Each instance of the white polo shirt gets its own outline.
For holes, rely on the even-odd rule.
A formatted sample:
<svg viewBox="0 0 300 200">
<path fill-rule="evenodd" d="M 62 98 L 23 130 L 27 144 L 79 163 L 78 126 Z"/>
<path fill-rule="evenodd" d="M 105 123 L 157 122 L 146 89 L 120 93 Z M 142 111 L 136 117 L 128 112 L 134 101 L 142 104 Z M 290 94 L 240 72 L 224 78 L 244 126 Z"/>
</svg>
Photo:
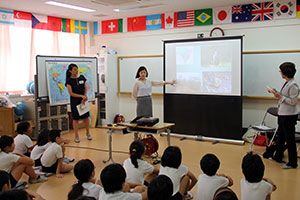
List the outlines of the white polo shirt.
<svg viewBox="0 0 300 200">
<path fill-rule="evenodd" d="M 29 148 L 31 148 L 33 145 L 32 141 L 28 135 L 24 134 L 19 134 L 14 138 L 14 142 L 15 146 L 14 152 L 18 153 L 23 154 L 27 153 Z"/>
<path fill-rule="evenodd" d="M 43 154 L 41 158 L 41 162 L 42 166 L 46 167 L 50 167 L 55 164 L 58 159 L 63 158 L 63 156 L 62 147 L 58 144 L 55 141 L 53 144 L 52 142 Z"/>
</svg>

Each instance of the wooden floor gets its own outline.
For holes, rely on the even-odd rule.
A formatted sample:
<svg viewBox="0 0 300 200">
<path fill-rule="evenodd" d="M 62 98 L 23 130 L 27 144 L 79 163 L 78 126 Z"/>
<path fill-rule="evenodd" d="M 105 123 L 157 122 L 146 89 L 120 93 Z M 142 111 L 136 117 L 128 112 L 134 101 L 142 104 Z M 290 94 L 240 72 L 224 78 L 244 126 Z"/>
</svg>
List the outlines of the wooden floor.
<svg viewBox="0 0 300 200">
<path fill-rule="evenodd" d="M 201 173 L 200 164 L 200 159 L 207 153 L 215 153 L 220 160 L 221 164 L 218 173 L 223 173 L 232 177 L 234 182 L 232 188 L 240 198 L 240 179 L 243 177 L 241 169 L 241 162 L 243 157 L 249 150 L 249 144 L 243 145 L 221 144 L 223 143 L 213 144 L 210 142 L 197 141 L 188 139 L 182 141 L 175 137 L 171 137 L 171 145 L 176 145 L 180 147 L 183 155 L 183 159 L 182 163 L 188 167 L 194 173 L 196 177 Z M 96 177 L 99 178 L 101 170 L 109 163 L 104 164 L 102 161 L 108 159 L 108 138 L 106 130 L 102 129 L 91 129 L 92 141 L 87 141 L 84 129 L 80 130 L 81 142 L 77 144 L 73 142 L 74 137 L 73 132 L 63 134 L 62 137 L 72 141 L 68 146 L 66 149 L 66 155 L 71 158 L 76 158 L 75 162 L 81 159 L 88 158 L 92 160 L 96 167 Z M 286 170 L 279 169 L 281 165 L 270 160 L 264 159 L 265 168 L 265 176 L 273 180 L 277 185 L 277 190 L 272 194 L 271 198 L 277 200 L 287 199 L 290 200 L 296 200 L 300 199 L 300 194 L 299 190 L 300 186 L 300 166 L 298 169 Z M 46 200 L 67 199 L 67 195 L 72 185 L 76 181 L 72 172 L 66 174 L 61 179 L 51 176 L 47 182 L 29 185 L 29 189 L 37 192 L 43 196 Z M 130 143 L 133 141 L 133 134 L 113 133 L 113 157 L 114 161 L 122 164 L 124 160 L 128 158 L 128 151 Z M 155 136 L 159 142 L 159 155 L 161 155 L 163 151 L 167 146 L 167 136 Z M 196 185 L 192 191 L 196 196 Z M 254 149 L 263 151 L 263 148 L 254 147 L 256 148 Z M 25 174 L 22 179 L 26 179 Z"/>
</svg>

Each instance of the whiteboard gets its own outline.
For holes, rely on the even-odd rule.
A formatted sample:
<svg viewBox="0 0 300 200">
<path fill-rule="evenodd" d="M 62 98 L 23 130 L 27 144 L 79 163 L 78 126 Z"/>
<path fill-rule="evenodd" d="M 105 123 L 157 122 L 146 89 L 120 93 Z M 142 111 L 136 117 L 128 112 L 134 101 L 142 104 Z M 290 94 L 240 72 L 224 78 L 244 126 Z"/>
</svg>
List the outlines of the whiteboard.
<svg viewBox="0 0 300 200">
<path fill-rule="evenodd" d="M 147 68 L 148 72 L 148 79 L 152 81 L 163 81 L 163 59 L 162 55 L 154 55 L 152 56 L 140 56 L 122 57 L 118 57 L 118 92 L 121 93 L 131 93 L 136 79 L 135 78 L 137 71 L 140 66 L 144 66 Z M 162 94 L 163 92 L 163 87 L 152 87 L 152 90 L 153 94 Z"/>
<path fill-rule="evenodd" d="M 267 85 L 279 91 L 286 80 L 282 79 L 279 71 L 279 67 L 281 63 L 288 62 L 293 62 L 296 66 L 297 71 L 295 75 L 295 79 L 298 84 L 300 84 L 300 52 L 294 51 L 295 52 L 289 51 L 280 51 L 276 52 L 254 52 L 256 53 L 245 52 L 243 55 L 243 96 L 271 97 L 274 96 L 267 92 Z"/>
<path fill-rule="evenodd" d="M 49 97 L 49 94 L 47 82 L 47 72 L 46 65 L 47 61 L 64 62 L 68 62 L 77 64 L 81 62 L 87 62 L 91 63 L 92 79 L 92 83 L 94 92 L 98 94 L 98 89 L 97 58 L 95 57 L 74 57 L 54 56 L 47 56 L 37 55 L 36 58 L 36 63 L 37 83 L 37 98 Z"/>
</svg>

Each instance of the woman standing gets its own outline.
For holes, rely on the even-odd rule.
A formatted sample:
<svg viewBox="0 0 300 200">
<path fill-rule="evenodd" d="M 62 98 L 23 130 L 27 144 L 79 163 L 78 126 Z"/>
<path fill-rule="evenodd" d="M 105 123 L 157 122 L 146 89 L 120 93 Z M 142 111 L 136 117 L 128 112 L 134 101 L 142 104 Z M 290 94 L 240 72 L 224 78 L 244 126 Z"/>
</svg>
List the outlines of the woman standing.
<svg viewBox="0 0 300 200">
<path fill-rule="evenodd" d="M 152 91 L 152 86 L 162 86 L 168 84 L 174 85 L 176 81 L 174 80 L 170 82 L 163 81 L 161 82 L 151 81 L 147 79 L 148 75 L 148 72 L 145 66 L 140 66 L 137 72 L 136 77 L 136 81 L 134 85 L 133 90 L 132 96 L 137 100 L 137 110 L 136 108 L 137 115 L 135 116 L 139 117 L 143 116 L 144 117 L 151 117 L 153 116 L 152 107 L 152 97 L 151 99 Z"/>
<path fill-rule="evenodd" d="M 86 130 L 86 135 L 88 140 L 92 140 L 92 138 L 89 132 L 89 112 L 86 113 L 80 116 L 77 109 L 77 105 L 82 104 L 83 104 L 88 100 L 87 95 L 87 90 L 86 79 L 83 75 L 79 75 L 78 72 L 78 66 L 75 64 L 70 64 L 66 73 L 66 84 L 70 97 L 71 110 L 73 119 L 73 127 L 75 134 L 75 142 L 79 144 L 80 141 L 78 133 L 78 124 L 80 119 L 83 119 L 84 121 L 85 126 Z"/>
<path fill-rule="evenodd" d="M 283 155 L 284 151 L 284 145 L 286 141 L 288 149 L 288 162 L 280 168 L 285 169 L 297 168 L 297 156 L 295 138 L 295 127 L 298 116 L 297 103 L 298 98 L 299 94 L 299 88 L 297 84 L 294 79 L 295 72 L 296 74 L 295 64 L 290 62 L 286 62 L 281 64 L 279 68 L 280 68 L 281 77 L 286 80 L 279 93 L 275 90 L 268 90 L 269 92 L 274 94 L 275 97 L 279 99 L 278 108 L 278 128 L 277 132 L 278 138 L 278 143 L 275 155 L 273 157 L 274 160 L 278 162 L 282 162 Z"/>
</svg>

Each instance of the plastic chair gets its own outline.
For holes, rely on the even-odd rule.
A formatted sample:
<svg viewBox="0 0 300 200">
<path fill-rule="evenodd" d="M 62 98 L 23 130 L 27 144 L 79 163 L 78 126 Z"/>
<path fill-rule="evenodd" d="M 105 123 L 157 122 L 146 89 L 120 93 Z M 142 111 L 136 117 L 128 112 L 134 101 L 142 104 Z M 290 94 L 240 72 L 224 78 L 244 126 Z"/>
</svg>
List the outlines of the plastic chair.
<svg viewBox="0 0 300 200">
<path fill-rule="evenodd" d="M 253 148 L 254 142 L 258 135 L 260 135 L 262 133 L 266 133 L 265 135 L 266 137 L 268 147 L 269 146 L 271 145 L 275 137 L 277 129 L 277 127 L 275 128 L 271 127 L 266 125 L 265 121 L 267 116 L 270 115 L 277 117 L 278 115 L 278 108 L 276 107 L 271 107 L 267 109 L 260 125 L 256 126 L 252 126 L 253 129 L 257 131 L 252 142 L 250 146 L 250 151 L 254 151 Z M 268 143 L 268 139 L 267 134 L 269 133 L 274 133 L 270 141 Z M 260 152 L 255 151 L 255 152 L 260 153 Z"/>
</svg>

